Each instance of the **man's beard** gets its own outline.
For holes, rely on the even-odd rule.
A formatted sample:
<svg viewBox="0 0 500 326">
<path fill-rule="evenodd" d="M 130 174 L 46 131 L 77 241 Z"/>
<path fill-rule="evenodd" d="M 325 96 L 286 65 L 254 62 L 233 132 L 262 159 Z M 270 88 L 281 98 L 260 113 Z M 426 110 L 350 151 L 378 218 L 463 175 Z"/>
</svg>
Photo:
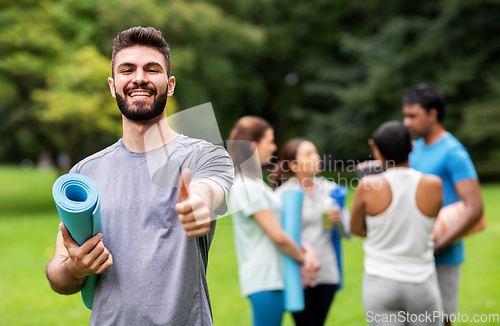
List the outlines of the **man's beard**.
<svg viewBox="0 0 500 326">
<path fill-rule="evenodd" d="M 145 121 L 150 120 L 162 114 L 165 109 L 167 101 L 167 97 L 168 87 L 167 87 L 166 91 L 158 95 L 155 99 L 149 110 L 146 109 L 146 104 L 143 102 L 135 102 L 135 109 L 131 109 L 127 102 L 125 97 L 123 97 L 116 92 L 116 87 L 115 90 L 117 104 L 122 114 L 128 119 L 134 121 Z M 151 96 L 156 96 L 156 91 L 152 90 L 154 94 Z M 131 90 L 127 90 L 125 94 L 129 92 Z"/>
</svg>

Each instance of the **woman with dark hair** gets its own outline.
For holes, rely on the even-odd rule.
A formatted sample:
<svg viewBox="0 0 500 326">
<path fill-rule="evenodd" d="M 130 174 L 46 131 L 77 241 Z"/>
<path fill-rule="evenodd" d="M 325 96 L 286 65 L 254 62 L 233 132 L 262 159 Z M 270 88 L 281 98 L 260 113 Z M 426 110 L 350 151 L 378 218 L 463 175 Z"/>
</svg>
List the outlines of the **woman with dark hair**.
<svg viewBox="0 0 500 326">
<path fill-rule="evenodd" d="M 273 129 L 268 122 L 258 117 L 246 116 L 237 121 L 231 132 L 228 143 L 228 150 L 233 160 L 236 174 L 230 195 L 230 206 L 232 214 L 236 250 L 239 268 L 238 272 L 242 296 L 249 297 L 253 311 L 253 325 L 260 326 L 277 326 L 281 325 L 284 308 L 283 290 L 284 286 L 283 254 L 287 255 L 299 263 L 302 267 L 304 274 L 307 278 L 313 279 L 317 276 L 320 264 L 318 258 L 310 245 L 303 243 L 301 248 L 281 229 L 281 199 L 262 179 L 262 171 L 261 166 L 267 165 L 276 149 Z"/>
<path fill-rule="evenodd" d="M 340 282 L 340 273 L 337 258 L 332 241 L 331 229 L 335 223 L 341 223 L 341 214 L 349 219 L 349 212 L 345 209 L 342 213 L 330 195 L 331 191 L 337 187 L 336 183 L 315 175 L 321 171 L 321 159 L 314 144 L 303 138 L 294 138 L 285 143 L 280 153 L 280 158 L 272 173 L 272 185 L 276 190 L 277 194 L 282 195 L 290 190 L 303 189 L 304 193 L 302 208 L 302 240 L 313 246 L 322 264 L 321 270 L 317 279 L 307 285 L 304 291 L 305 301 L 305 310 L 293 314 L 296 325 L 305 325 L 310 326 L 323 325 L 337 289 Z M 349 233 L 342 224 L 340 226 L 344 234 Z M 324 221 L 324 213 L 328 219 Z"/>
</svg>

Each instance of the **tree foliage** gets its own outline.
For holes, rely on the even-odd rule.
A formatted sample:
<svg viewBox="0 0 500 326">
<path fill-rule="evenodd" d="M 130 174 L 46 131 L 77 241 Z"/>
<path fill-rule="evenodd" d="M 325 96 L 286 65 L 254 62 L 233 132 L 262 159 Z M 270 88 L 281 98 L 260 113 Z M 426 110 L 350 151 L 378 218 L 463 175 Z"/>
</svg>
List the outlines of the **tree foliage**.
<svg viewBox="0 0 500 326">
<path fill-rule="evenodd" d="M 500 48 L 499 31 L 500 3 L 490 0 L 447 0 L 428 2 L 395 1 L 327 0 L 205 0 L 185 1 L 179 0 L 142 2 L 127 0 L 20 0 L 0 3 L 0 159 L 11 160 L 37 156 L 43 150 L 55 155 L 67 151 L 75 161 L 115 141 L 121 135 L 121 117 L 107 86 L 113 38 L 121 31 L 132 26 L 154 26 L 162 31 L 172 50 L 172 72 L 177 78 L 176 93 L 166 108 L 170 113 L 207 102 L 212 102 L 224 138 L 240 116 L 251 114 L 264 117 L 275 126 L 278 144 L 293 136 L 308 136 L 323 151 L 344 159 L 365 159 L 368 153 L 366 140 L 380 123 L 389 119 L 402 119 L 400 100 L 410 85 L 427 81 L 444 91 L 448 101 L 445 126 L 467 145 L 474 157 L 484 160 L 499 158 L 500 84 Z"/>
</svg>

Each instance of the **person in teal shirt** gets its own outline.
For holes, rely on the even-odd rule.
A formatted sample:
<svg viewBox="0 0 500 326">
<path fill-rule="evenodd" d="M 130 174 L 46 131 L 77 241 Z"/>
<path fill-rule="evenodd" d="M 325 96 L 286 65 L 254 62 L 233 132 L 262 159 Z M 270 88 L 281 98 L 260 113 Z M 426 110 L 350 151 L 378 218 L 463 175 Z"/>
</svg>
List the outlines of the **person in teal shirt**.
<svg viewBox="0 0 500 326">
<path fill-rule="evenodd" d="M 440 289 L 443 302 L 444 313 L 448 315 L 456 314 L 459 284 L 460 264 L 464 262 L 464 254 L 463 241 L 456 241 L 461 235 L 481 218 L 483 210 L 483 204 L 478 177 L 473 164 L 465 147 L 443 127 L 443 121 L 445 114 L 445 98 L 441 91 L 435 87 L 428 84 L 422 83 L 411 87 L 402 99 L 404 119 L 403 123 L 410 131 L 413 136 L 418 138 L 413 144 L 413 150 L 409 158 L 410 166 L 418 171 L 439 176 L 443 181 L 443 207 L 462 200 L 465 208 L 459 223 L 452 225 L 448 232 L 440 239 L 435 239 L 435 258 Z M 445 325 L 452 325 L 447 319 Z"/>
</svg>

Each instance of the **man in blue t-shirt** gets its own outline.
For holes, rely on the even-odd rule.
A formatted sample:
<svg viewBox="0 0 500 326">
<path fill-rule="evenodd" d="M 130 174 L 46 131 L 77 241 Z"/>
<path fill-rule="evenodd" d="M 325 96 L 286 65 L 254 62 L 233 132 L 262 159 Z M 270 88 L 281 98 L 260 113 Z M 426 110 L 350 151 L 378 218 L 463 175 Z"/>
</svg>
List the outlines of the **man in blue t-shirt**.
<svg viewBox="0 0 500 326">
<path fill-rule="evenodd" d="M 483 203 L 477 174 L 465 147 L 444 128 L 442 123 L 445 113 L 445 98 L 440 90 L 430 85 L 423 83 L 411 87 L 402 100 L 403 105 L 404 125 L 409 128 L 412 135 L 418 138 L 413 145 L 413 151 L 410 155 L 410 166 L 419 171 L 439 176 L 443 181 L 443 207 L 462 200 L 465 207 L 463 215 L 456 224 L 451 226 L 448 232 L 440 239 L 435 239 L 435 258 L 444 311 L 448 316 L 456 313 L 458 295 L 460 264 L 464 261 L 463 240 L 454 241 L 482 217 Z M 452 325 L 447 319 L 445 325 Z"/>
</svg>

